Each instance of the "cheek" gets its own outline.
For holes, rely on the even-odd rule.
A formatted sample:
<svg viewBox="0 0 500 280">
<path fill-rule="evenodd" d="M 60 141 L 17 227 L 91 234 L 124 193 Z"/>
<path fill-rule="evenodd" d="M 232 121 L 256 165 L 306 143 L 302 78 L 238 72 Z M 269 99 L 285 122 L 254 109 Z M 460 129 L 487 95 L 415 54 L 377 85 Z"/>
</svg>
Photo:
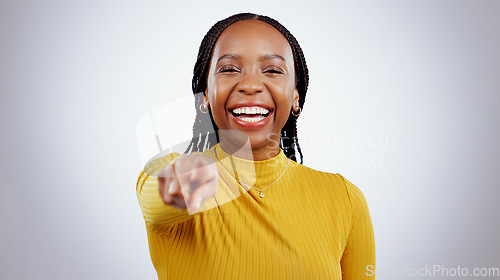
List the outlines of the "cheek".
<svg viewBox="0 0 500 280">
<path fill-rule="evenodd" d="M 215 80 L 213 84 L 211 84 L 213 85 L 208 87 L 208 94 L 210 103 L 219 110 L 224 111 L 224 107 L 226 103 L 230 93 L 231 88 L 232 87 L 228 86 L 228 83 L 219 79 L 220 80 Z"/>
<path fill-rule="evenodd" d="M 275 103 L 276 109 L 276 114 L 275 119 L 278 125 L 280 126 L 284 126 L 290 115 L 290 111 L 292 106 L 293 101 L 294 87 L 292 88 L 287 88 L 284 92 L 282 87 L 281 90 L 282 90 L 279 94 L 275 94 L 273 97 Z"/>
<path fill-rule="evenodd" d="M 273 97 L 277 109 L 282 110 L 286 110 L 290 109 L 293 102 L 294 91 L 295 89 L 294 85 L 290 83 L 283 83 L 285 84 L 275 86 L 273 92 L 274 92 Z"/>
<path fill-rule="evenodd" d="M 212 115 L 217 126 L 221 129 L 227 129 L 227 118 L 225 105 L 226 105 L 229 94 L 227 83 L 216 78 L 208 79 L 207 88 L 207 94 L 209 103 L 212 111 Z"/>
<path fill-rule="evenodd" d="M 209 103 L 212 108 L 217 107 L 218 107 L 219 91 L 218 92 L 219 85 L 218 87 L 217 81 L 213 75 L 209 75 L 207 81 L 207 94 Z"/>
</svg>

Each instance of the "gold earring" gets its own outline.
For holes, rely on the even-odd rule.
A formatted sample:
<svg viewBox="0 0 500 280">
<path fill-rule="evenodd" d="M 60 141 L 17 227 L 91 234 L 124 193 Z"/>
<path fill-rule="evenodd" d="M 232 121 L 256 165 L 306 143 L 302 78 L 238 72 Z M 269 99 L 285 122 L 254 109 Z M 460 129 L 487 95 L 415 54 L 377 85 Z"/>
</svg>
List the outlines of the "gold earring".
<svg viewBox="0 0 500 280">
<path fill-rule="evenodd" d="M 208 111 L 207 104 L 203 103 L 201 103 L 199 108 L 202 113 L 204 114 L 208 113 Z M 205 111 L 201 108 L 205 108 L 206 111 Z"/>
<path fill-rule="evenodd" d="M 296 117 L 298 117 L 301 113 L 301 108 L 299 107 L 297 112 L 299 113 L 295 114 L 294 115 L 295 111 L 292 110 L 292 115 Z"/>
</svg>

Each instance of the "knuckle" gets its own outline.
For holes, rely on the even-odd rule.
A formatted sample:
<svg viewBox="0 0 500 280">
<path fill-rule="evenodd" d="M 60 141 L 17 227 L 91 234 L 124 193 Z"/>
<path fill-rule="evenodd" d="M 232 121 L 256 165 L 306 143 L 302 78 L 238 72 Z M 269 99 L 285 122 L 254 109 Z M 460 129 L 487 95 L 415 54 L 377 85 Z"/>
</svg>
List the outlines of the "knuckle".
<svg viewBox="0 0 500 280">
<path fill-rule="evenodd" d="M 172 200 L 170 196 L 165 194 L 165 195 L 162 196 L 162 197 L 164 204 L 168 204 L 167 205 L 171 204 Z"/>
</svg>

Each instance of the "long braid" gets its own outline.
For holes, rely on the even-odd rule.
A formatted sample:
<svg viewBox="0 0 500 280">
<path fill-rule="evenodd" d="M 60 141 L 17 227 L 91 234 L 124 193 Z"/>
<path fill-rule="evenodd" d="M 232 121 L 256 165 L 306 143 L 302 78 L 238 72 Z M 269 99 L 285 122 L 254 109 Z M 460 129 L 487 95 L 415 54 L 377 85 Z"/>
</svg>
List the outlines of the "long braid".
<svg viewBox="0 0 500 280">
<path fill-rule="evenodd" d="M 218 39 L 221 34 L 227 27 L 236 22 L 249 19 L 260 20 L 276 28 L 287 40 L 291 47 L 294 59 L 295 75 L 296 87 L 299 94 L 299 106 L 302 110 L 304 104 L 309 80 L 308 68 L 305 60 L 303 52 L 295 37 L 282 25 L 277 21 L 269 17 L 250 13 L 241 13 L 229 17 L 216 23 L 211 28 L 204 37 L 201 43 L 193 73 L 192 86 L 193 94 L 204 93 L 207 87 L 207 78 L 213 50 Z M 201 152 L 213 146 L 219 142 L 218 128 L 212 116 L 211 109 L 205 114 L 200 112 L 199 108 L 203 102 L 203 98 L 196 98 L 195 102 L 196 114 L 196 118 L 193 127 L 193 137 L 185 153 L 197 152 Z M 298 140 L 296 124 L 297 117 L 290 114 L 289 118 L 281 131 L 280 138 L 280 146 L 287 157 L 296 161 L 296 150 L 300 156 L 300 162 L 303 163 L 303 155 Z M 214 133 L 211 133 L 211 128 L 215 129 Z"/>
</svg>

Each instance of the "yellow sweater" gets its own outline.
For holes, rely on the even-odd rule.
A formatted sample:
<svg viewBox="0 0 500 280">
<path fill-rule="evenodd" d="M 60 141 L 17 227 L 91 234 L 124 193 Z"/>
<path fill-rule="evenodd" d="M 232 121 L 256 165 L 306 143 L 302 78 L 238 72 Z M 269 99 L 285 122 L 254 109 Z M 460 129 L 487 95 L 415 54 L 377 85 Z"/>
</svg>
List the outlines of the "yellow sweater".
<svg viewBox="0 0 500 280">
<path fill-rule="evenodd" d="M 372 225 L 366 201 L 359 189 L 340 175 L 316 171 L 292 161 L 281 178 L 263 192 L 265 196 L 261 198 L 258 191 L 239 185 L 228 171 L 236 170 L 236 176 L 244 183 L 253 183 L 254 188 L 261 189 L 272 183 L 284 170 L 289 160 L 282 151 L 276 157 L 262 161 L 250 161 L 228 155 L 217 145 L 204 153 L 215 159 L 213 151 L 223 160 L 217 163 L 220 179 L 216 196 L 202 205 L 204 211 L 191 215 L 185 210 L 180 210 L 164 204 L 159 194 L 157 178 L 149 175 L 165 166 L 180 155 L 171 154 L 151 162 L 140 174 L 137 184 L 137 194 L 146 224 L 151 257 L 160 279 L 375 279 L 366 273 L 375 269 L 375 249 Z"/>
</svg>

